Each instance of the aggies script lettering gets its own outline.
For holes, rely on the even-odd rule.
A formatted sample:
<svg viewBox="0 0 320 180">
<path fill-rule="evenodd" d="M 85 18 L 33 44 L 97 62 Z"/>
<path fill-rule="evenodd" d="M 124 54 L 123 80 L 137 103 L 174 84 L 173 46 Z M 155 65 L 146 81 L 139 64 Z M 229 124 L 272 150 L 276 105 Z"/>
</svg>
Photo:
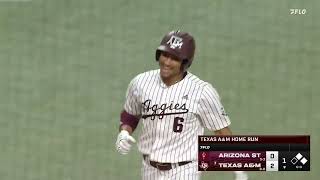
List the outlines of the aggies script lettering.
<svg viewBox="0 0 320 180">
<path fill-rule="evenodd" d="M 165 103 L 160 105 L 158 104 L 151 105 L 151 100 L 149 99 L 142 103 L 144 112 L 148 113 L 150 110 L 152 113 L 153 114 L 143 115 L 142 118 L 147 119 L 145 118 L 151 117 L 151 120 L 154 120 L 156 116 L 159 116 L 159 119 L 164 119 L 162 118 L 166 115 L 181 114 L 188 113 L 189 110 L 186 108 L 186 104 L 185 103 L 180 105 L 179 103 L 174 104 L 172 101 L 170 104 Z M 179 110 L 179 112 L 167 112 L 168 110 L 172 111 L 173 110 Z"/>
</svg>

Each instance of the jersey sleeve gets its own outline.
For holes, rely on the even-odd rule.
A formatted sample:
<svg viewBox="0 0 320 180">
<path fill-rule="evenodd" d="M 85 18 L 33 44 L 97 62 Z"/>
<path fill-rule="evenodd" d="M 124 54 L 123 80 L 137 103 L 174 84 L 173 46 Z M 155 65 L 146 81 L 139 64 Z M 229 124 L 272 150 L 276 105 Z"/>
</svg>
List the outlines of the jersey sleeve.
<svg viewBox="0 0 320 180">
<path fill-rule="evenodd" d="M 208 85 L 205 85 L 200 97 L 197 110 L 197 114 L 198 114 L 203 125 L 208 129 L 214 131 L 222 129 L 230 125 L 231 124 L 230 120 L 228 116 L 225 112 L 224 108 L 220 100 L 220 98 L 216 90 L 210 84 L 206 84 Z"/>
<path fill-rule="evenodd" d="M 128 113 L 132 115 L 137 116 L 141 115 L 141 103 L 139 102 L 139 98 L 138 81 L 138 77 L 137 77 L 133 79 L 128 86 L 126 94 L 126 98 L 124 106 L 124 110 Z"/>
</svg>

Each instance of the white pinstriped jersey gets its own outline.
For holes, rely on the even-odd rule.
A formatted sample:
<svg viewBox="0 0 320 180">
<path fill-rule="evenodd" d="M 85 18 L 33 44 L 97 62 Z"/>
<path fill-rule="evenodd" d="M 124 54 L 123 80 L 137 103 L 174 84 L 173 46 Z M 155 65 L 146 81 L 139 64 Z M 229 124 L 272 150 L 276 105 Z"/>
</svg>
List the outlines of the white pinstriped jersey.
<svg viewBox="0 0 320 180">
<path fill-rule="evenodd" d="M 221 104 L 219 96 L 215 89 L 208 83 L 201 80 L 196 76 L 188 72 L 184 79 L 170 86 L 166 86 L 161 79 L 160 74 L 160 69 L 149 71 L 138 75 L 130 82 L 127 92 L 126 101 L 123 109 L 130 114 L 141 117 L 140 122 L 142 121 L 142 130 L 138 144 L 139 151 L 143 154 L 148 154 L 151 160 L 159 162 L 168 162 L 173 163 L 185 161 L 194 161 L 198 159 L 197 150 L 198 146 L 197 141 L 198 135 L 203 135 L 205 127 L 213 131 L 221 129 L 230 125 L 230 121 Z"/>
</svg>

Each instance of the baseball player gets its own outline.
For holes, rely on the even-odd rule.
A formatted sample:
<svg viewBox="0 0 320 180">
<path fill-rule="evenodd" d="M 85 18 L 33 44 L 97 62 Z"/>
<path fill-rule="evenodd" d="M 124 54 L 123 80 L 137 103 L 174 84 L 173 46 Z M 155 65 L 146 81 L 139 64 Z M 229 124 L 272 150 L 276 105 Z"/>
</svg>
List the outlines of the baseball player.
<svg viewBox="0 0 320 180">
<path fill-rule="evenodd" d="M 142 130 L 137 147 L 142 154 L 142 180 L 174 180 L 178 179 L 187 180 L 196 180 L 200 179 L 200 173 L 198 170 L 198 146 L 197 141 L 198 135 L 204 135 L 204 128 L 211 130 L 217 135 L 231 135 L 231 131 L 228 127 L 231 123 L 220 101 L 220 97 L 213 86 L 187 71 L 192 63 L 195 51 L 195 40 L 189 33 L 177 31 L 171 31 L 164 36 L 155 54 L 155 59 L 159 62 L 160 69 L 150 71 L 139 74 L 132 80 L 128 86 L 124 108 L 121 114 L 120 132 L 116 142 L 116 148 L 119 153 L 123 154 L 127 154 L 136 140 L 131 136 L 140 121 Z M 236 180 L 248 180 L 246 172 L 235 172 L 235 176 Z"/>
</svg>

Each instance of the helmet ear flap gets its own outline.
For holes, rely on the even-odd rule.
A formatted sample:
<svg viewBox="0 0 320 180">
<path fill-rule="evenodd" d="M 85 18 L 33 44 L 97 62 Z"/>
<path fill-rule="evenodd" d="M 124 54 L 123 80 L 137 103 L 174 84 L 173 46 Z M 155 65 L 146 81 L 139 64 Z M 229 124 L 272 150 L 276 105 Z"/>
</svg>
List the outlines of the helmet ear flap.
<svg viewBox="0 0 320 180">
<path fill-rule="evenodd" d="M 186 60 L 187 62 L 187 68 L 189 68 L 191 66 L 192 62 L 193 61 Z"/>
<path fill-rule="evenodd" d="M 156 61 L 159 61 L 159 59 L 161 52 L 160 50 L 156 50 L 156 54 L 155 55 Z"/>
<path fill-rule="evenodd" d="M 184 71 L 185 71 L 190 67 L 191 63 L 188 63 L 190 62 L 186 59 L 185 58 L 182 62 L 181 66 L 181 70 Z"/>
<path fill-rule="evenodd" d="M 185 58 L 182 62 L 183 65 L 187 65 L 188 64 L 188 60 L 186 59 Z"/>
</svg>

